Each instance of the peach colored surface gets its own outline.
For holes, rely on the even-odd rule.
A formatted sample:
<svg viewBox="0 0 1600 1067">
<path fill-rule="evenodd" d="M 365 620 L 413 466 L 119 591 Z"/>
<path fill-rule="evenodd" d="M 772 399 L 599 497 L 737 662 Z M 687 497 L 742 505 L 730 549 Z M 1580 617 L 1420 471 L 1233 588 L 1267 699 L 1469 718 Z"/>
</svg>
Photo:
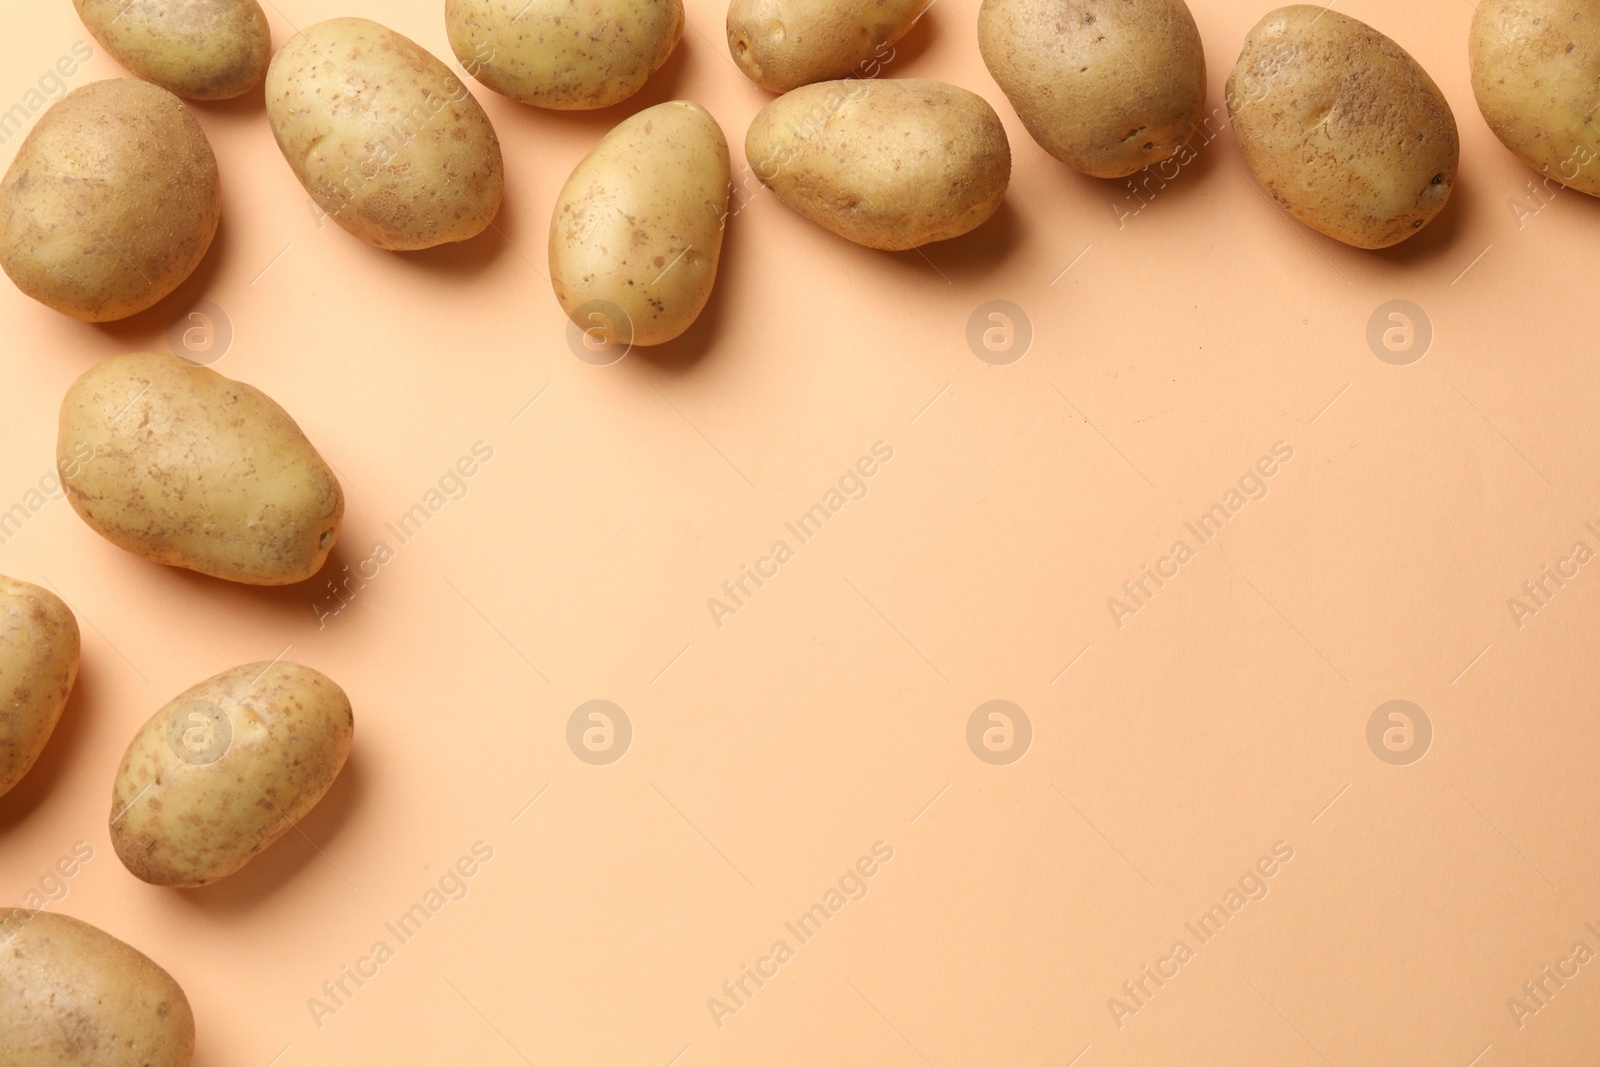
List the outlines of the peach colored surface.
<svg viewBox="0 0 1600 1067">
<path fill-rule="evenodd" d="M 684 96 L 707 105 L 736 146 L 765 95 L 727 57 L 720 5 L 692 0 L 682 48 L 634 102 L 592 115 L 536 112 L 474 86 L 505 143 L 508 192 L 497 230 L 465 245 L 406 257 L 372 250 L 317 215 L 275 148 L 260 97 L 195 108 L 219 155 L 227 200 L 221 236 L 196 278 L 151 313 L 103 329 L 66 320 L 0 284 L 6 374 L 0 396 L 0 510 L 22 501 L 52 465 L 57 402 L 75 375 L 112 353 L 168 346 L 168 326 L 205 299 L 224 311 L 233 336 L 216 369 L 262 388 L 288 408 L 343 476 L 350 512 L 331 578 L 386 544 L 394 555 L 342 608 L 321 583 L 262 592 L 144 563 L 97 538 L 59 501 L 31 510 L 0 546 L 0 571 L 60 590 L 85 630 L 82 681 L 42 764 L 0 807 L 0 898 L 18 904 L 80 840 L 93 850 L 51 905 L 133 942 L 181 980 L 200 1020 L 199 1067 L 389 1064 L 1359 1065 L 1545 1067 L 1588 1063 L 1600 1041 L 1600 962 L 1575 962 L 1600 943 L 1598 563 L 1565 563 L 1577 542 L 1600 549 L 1593 270 L 1600 204 L 1571 191 L 1533 199 L 1530 172 L 1492 138 L 1471 100 L 1466 60 L 1468 0 L 1343 1 L 1412 51 L 1448 94 L 1463 135 L 1462 175 L 1452 205 L 1421 237 L 1388 253 L 1357 253 L 1292 224 L 1255 188 L 1227 131 L 1153 196 L 1069 173 L 1030 140 L 977 57 L 975 0 L 940 0 L 887 70 L 962 84 L 994 102 L 1012 138 L 1016 173 L 1002 213 L 970 237 L 896 256 L 847 245 L 760 193 L 732 220 L 713 303 L 682 342 L 602 368 L 576 359 L 544 272 L 548 212 L 570 169 L 606 129 L 641 105 Z M 106 825 L 115 764 L 136 727 L 175 693 L 218 670 L 283 654 L 340 680 L 357 707 L 356 753 L 324 804 L 239 876 L 199 892 L 162 891 L 134 880 L 111 853 Z M 19 100 L 85 33 L 66 0 L 12 6 L 0 50 L 0 108 Z M 368 15 L 450 59 L 438 0 L 273 0 L 274 40 L 334 15 Z M 1238 46 L 1267 4 L 1196 0 L 1215 109 Z M 1012 301 L 1032 324 L 1025 357 L 997 367 L 968 348 L 969 318 L 989 300 Z M 876 448 L 893 456 L 805 543 L 786 529 Z M 707 602 L 758 564 L 772 575 L 719 624 Z M 1147 565 L 1169 574 L 1133 614 L 1107 606 Z M 1547 566 L 1570 576 L 1522 613 L 1507 604 Z M 1371 745 L 1368 721 L 1390 700 L 1413 702 L 1411 747 L 1386 710 Z M 587 701 L 614 701 L 608 765 L 603 721 L 568 722 Z M 459 485 L 444 476 L 479 442 L 493 457 Z M 388 526 L 420 502 L 430 517 L 404 544 Z M 1186 527 L 1219 502 L 1228 521 L 1208 542 Z M 427 920 L 404 942 L 386 927 L 420 903 Z M 121 74 L 99 49 L 72 84 Z M 788 928 L 815 904 L 828 916 L 819 933 Z M 994 699 L 1022 708 L 1005 722 L 973 714 Z M 1396 299 L 1416 304 L 1407 321 L 1374 314 Z M 1221 933 L 1190 930 L 1216 904 Z"/>
</svg>

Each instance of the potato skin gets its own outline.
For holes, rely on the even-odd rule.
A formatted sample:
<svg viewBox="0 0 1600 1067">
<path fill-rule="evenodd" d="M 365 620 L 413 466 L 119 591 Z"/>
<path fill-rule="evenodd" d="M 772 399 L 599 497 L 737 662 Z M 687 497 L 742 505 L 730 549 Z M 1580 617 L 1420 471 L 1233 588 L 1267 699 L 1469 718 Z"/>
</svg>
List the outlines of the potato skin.
<svg viewBox="0 0 1600 1067">
<path fill-rule="evenodd" d="M 188 1067 L 195 1049 L 195 1027 L 191 1007 L 182 989 L 167 972 L 134 948 L 91 925 L 63 915 L 19 909 L 0 909 L 0 1020 L 0 1064 L 19 1067 Z"/>
<path fill-rule="evenodd" d="M 85 321 L 100 322 L 124 318 L 154 306 L 191 275 L 210 247 L 222 214 L 220 180 L 215 157 L 199 124 L 176 95 L 136 79 L 115 79 L 83 85 L 52 106 L 29 133 L 0 185 L 0 265 L 24 293 L 62 313 Z"/>
<path fill-rule="evenodd" d="M 979 46 L 986 65 L 1034 139 L 1054 157 L 1085 174 L 1102 178 L 1122 178 L 1173 157 L 1191 137 L 1205 111 L 1206 63 L 1199 30 L 1184 0 L 1079 0 L 1065 7 L 1053 0 L 983 0 L 978 21 Z"/>
<path fill-rule="evenodd" d="M 181 96 L 204 101 L 235 98 L 262 83 L 271 53 L 270 28 L 257 0 L 166 0 L 162 4 L 132 3 L 127 0 L 73 0 L 79 16 L 91 33 L 119 63 L 136 75 Z"/>
<path fill-rule="evenodd" d="M 1356 247 L 1372 249 L 1390 247 L 1414 235 L 1438 214 L 1449 198 L 1457 173 L 1460 140 L 1450 106 L 1428 73 L 1397 43 L 1357 19 L 1313 5 L 1294 5 L 1269 12 L 1249 34 L 1227 84 L 1227 103 L 1244 156 L 1267 193 L 1299 220 L 1326 235 Z"/>
<path fill-rule="evenodd" d="M 115 778 L 110 819 L 112 846 L 128 870 L 146 883 L 169 887 L 198 887 L 231 875 L 274 842 L 317 805 L 346 763 L 353 739 L 353 715 L 348 697 L 332 680 L 310 668 L 282 661 L 244 664 L 195 685 L 172 700 L 147 721 L 129 745 Z"/>
<path fill-rule="evenodd" d="M 379 248 L 406 252 L 469 239 L 486 230 L 499 210 L 503 194 L 503 163 L 500 145 L 490 120 L 466 86 L 440 61 L 411 40 L 379 24 L 361 18 L 338 18 L 311 26 L 290 40 L 273 58 L 266 79 L 267 117 L 287 162 L 317 204 L 348 231 Z"/>
<path fill-rule="evenodd" d="M 1600 196 L 1600 130 L 1595 123 L 1600 96 L 1600 8 L 1587 0 L 1480 0 L 1469 35 L 1469 60 L 1475 98 L 1491 130 L 1514 154 L 1542 174 L 1589 195 Z"/>
<path fill-rule="evenodd" d="M 0 575 L 0 797 L 10 791 L 37 761 L 59 721 L 76 680 L 80 659 L 81 639 L 75 616 L 60 598 L 43 588 Z"/>
<path fill-rule="evenodd" d="M 57 452 L 67 497 L 84 522 L 114 544 L 148 559 L 248 585 L 285 585 L 309 579 L 320 570 L 336 540 L 345 511 L 339 480 L 286 412 L 260 390 L 166 354 L 136 353 L 105 360 L 78 378 L 62 401 Z M 85 463 L 69 459 L 87 453 L 93 457 Z"/>
<path fill-rule="evenodd" d="M 696 319 L 712 292 L 720 259 L 730 187 L 729 150 L 722 129 L 703 107 L 688 101 L 673 101 L 645 109 L 614 127 L 576 167 L 558 197 L 552 217 L 549 245 L 550 277 L 562 309 L 586 331 L 597 326 L 585 313 L 597 301 L 621 310 L 629 321 L 618 325 L 603 315 L 609 341 L 653 346 L 679 337 Z"/>
<path fill-rule="evenodd" d="M 635 95 L 670 56 L 680 41 L 685 21 L 683 0 L 509 0 L 446 0 L 446 26 L 452 50 L 466 69 L 486 87 L 525 104 L 558 110 L 587 110 L 608 107 Z"/>
<path fill-rule="evenodd" d="M 774 93 L 784 93 L 803 85 L 850 76 L 873 78 L 892 55 L 884 51 L 907 33 L 930 4 L 925 0 L 731 0 L 725 24 L 730 52 L 739 68 L 756 84 Z"/>
<path fill-rule="evenodd" d="M 793 210 L 834 233 L 864 246 L 885 250 L 903 250 L 965 234 L 991 217 L 999 207 L 1010 179 L 1011 155 L 1004 128 L 991 106 L 976 94 L 938 81 L 919 79 L 864 80 L 852 79 L 803 86 L 773 101 L 756 116 L 746 135 L 746 157 L 756 176 Z"/>
</svg>

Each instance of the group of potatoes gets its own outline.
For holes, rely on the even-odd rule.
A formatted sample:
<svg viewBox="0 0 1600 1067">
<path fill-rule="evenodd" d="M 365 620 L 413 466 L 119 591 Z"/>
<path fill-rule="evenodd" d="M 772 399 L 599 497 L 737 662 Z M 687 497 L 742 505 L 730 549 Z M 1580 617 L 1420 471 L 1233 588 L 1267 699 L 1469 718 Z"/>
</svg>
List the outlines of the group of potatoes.
<svg viewBox="0 0 1600 1067">
<path fill-rule="evenodd" d="M 268 118 L 286 161 L 317 203 L 351 233 L 384 250 L 417 250 L 478 235 L 493 222 L 504 192 L 500 142 L 483 108 L 444 63 L 407 38 L 372 21 L 343 17 L 308 27 L 275 54 L 257 0 L 73 0 L 93 35 L 138 78 L 94 82 L 66 96 L 35 126 L 0 185 L 0 264 L 26 294 L 88 322 L 119 319 L 154 306 L 194 271 L 214 238 L 222 204 L 216 157 L 181 97 L 229 99 L 264 83 Z M 872 249 L 905 249 L 971 232 L 997 211 L 1009 181 L 1012 154 L 1000 118 L 978 94 L 933 79 L 878 79 L 884 54 L 926 11 L 924 0 L 731 0 L 726 27 L 731 56 L 751 81 L 779 95 L 751 123 L 744 148 L 751 173 L 799 215 Z M 58 460 L 69 501 L 86 523 L 113 543 L 150 560 L 241 583 L 275 585 L 308 580 L 322 568 L 340 531 L 345 503 L 337 477 L 285 410 L 257 390 L 169 355 L 131 354 L 101 363 L 72 385 L 61 408 Z M 1248 163 L 1274 201 L 1314 229 L 1359 248 L 1386 248 L 1421 230 L 1445 205 L 1456 177 L 1459 143 L 1452 111 L 1437 86 L 1402 47 L 1358 19 L 1302 4 L 1269 12 L 1249 35 L 1227 85 L 1226 105 Z M 351 752 L 351 702 L 335 683 L 308 667 L 276 662 L 244 664 L 195 685 L 158 710 L 133 737 L 114 780 L 110 832 L 117 855 L 135 876 L 159 886 L 197 887 L 234 873 L 323 798 Z M 642 110 L 615 127 L 574 170 L 556 202 L 548 240 L 553 287 L 564 310 L 588 331 L 598 306 L 605 339 L 655 345 L 682 335 L 704 307 L 715 280 L 733 180 L 725 135 L 703 107 L 678 100 Z M 1030 134 L 1053 156 L 1087 175 L 1118 179 L 1179 156 L 1206 120 L 1206 64 L 1197 25 L 1183 0 L 983 0 L 977 31 L 983 59 Z M 64 916 L 0 910 L 0 1062 L 22 1066 L 130 1063 L 182 1067 L 194 1051 L 194 1022 L 182 990 L 148 958 L 98 930 Z M 489 89 L 535 107 L 592 110 L 635 95 L 677 47 L 685 22 L 681 0 L 445 0 L 448 39 L 465 70 Z M 1491 128 L 1512 151 L 1556 181 L 1599 196 L 1600 0 L 1482 0 L 1470 36 L 1474 93 Z M 51 591 L 0 576 L 0 796 L 30 770 L 60 719 L 78 674 L 80 637 L 72 610 Z"/>
<path fill-rule="evenodd" d="M 62 404 L 57 451 L 62 484 L 76 513 L 106 539 L 150 560 L 248 584 L 279 585 L 308 579 L 322 568 L 344 517 L 344 495 L 330 468 L 283 409 L 254 388 L 167 354 L 129 354 L 99 363 L 73 383 Z M 155 886 L 196 888 L 231 875 L 284 834 L 322 799 L 348 760 L 354 735 L 350 699 L 331 679 L 308 667 L 276 660 L 243 664 L 191 686 L 154 713 L 131 739 L 112 782 L 109 832 L 116 854 L 131 874 Z M 194 1053 L 195 1031 L 190 1006 L 177 982 L 142 954 L 98 929 L 68 917 L 21 909 L 0 909 L 0 1063 L 12 1067 L 115 1067 L 119 1064 L 183 1067 Z M 34 765 L 62 716 L 79 673 L 80 635 L 74 613 L 58 595 L 38 586 L 0 576 L 0 796 L 11 790 Z"/>
</svg>

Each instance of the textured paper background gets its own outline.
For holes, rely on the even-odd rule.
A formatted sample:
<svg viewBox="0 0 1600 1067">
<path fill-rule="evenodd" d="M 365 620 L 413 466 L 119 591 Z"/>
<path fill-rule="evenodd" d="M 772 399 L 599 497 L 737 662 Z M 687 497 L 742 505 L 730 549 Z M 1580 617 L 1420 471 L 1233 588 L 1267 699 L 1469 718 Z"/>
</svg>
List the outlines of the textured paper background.
<svg viewBox="0 0 1600 1067">
<path fill-rule="evenodd" d="M 1585 966 L 1520 1026 L 1507 1001 L 1600 936 L 1594 643 L 1600 564 L 1590 562 L 1520 625 L 1507 601 L 1583 542 L 1599 550 L 1592 263 L 1600 204 L 1570 191 L 1534 200 L 1530 172 L 1494 141 L 1473 104 L 1467 73 L 1468 0 L 1340 3 L 1404 43 L 1445 89 L 1462 130 L 1462 172 L 1452 205 L 1420 238 L 1385 254 L 1351 251 L 1291 223 L 1256 190 L 1228 131 L 1154 196 L 1072 174 L 1033 144 L 978 59 L 975 0 L 941 0 L 887 70 L 965 85 L 996 104 L 1012 138 L 1016 174 L 1000 216 L 970 237 L 896 256 L 849 246 L 759 194 L 731 222 L 712 306 L 682 342 L 602 368 L 576 359 L 544 273 L 548 213 L 565 176 L 603 131 L 638 106 L 683 96 L 709 106 L 735 146 L 766 98 L 728 60 L 718 5 L 692 0 L 682 48 L 639 98 L 605 114 L 542 114 L 475 87 L 505 143 L 508 191 L 498 230 L 466 245 L 407 257 L 372 250 L 316 215 L 272 142 L 259 96 L 195 109 L 219 156 L 227 203 L 218 242 L 194 279 L 153 312 L 111 327 L 72 323 L 0 284 L 5 370 L 0 409 L 0 509 L 19 503 L 52 465 L 57 402 L 74 377 L 107 355 L 168 346 L 168 327 L 205 299 L 233 333 L 216 370 L 260 386 L 290 410 L 346 480 L 349 516 L 331 578 L 385 542 L 395 555 L 336 616 L 323 584 L 259 592 L 144 563 L 99 540 L 58 500 L 33 512 L 0 543 L 0 571 L 59 589 L 83 623 L 83 677 L 37 771 L 0 805 L 0 899 L 18 904 L 80 840 L 93 850 L 52 905 L 132 941 L 182 981 L 200 1019 L 199 1067 L 350 1064 L 1250 1064 L 1561 1065 L 1588 1062 L 1600 1040 L 1600 962 Z M 196 893 L 151 889 L 123 871 L 106 836 L 111 778 L 130 735 L 167 698 L 218 669 L 282 653 L 339 679 L 357 706 L 356 755 L 322 806 L 240 876 Z M 0 107 L 19 101 L 86 33 L 63 0 L 5 15 Z M 273 0 L 275 44 L 323 17 L 365 14 L 449 57 L 438 0 Z M 1233 56 L 1265 4 L 1196 0 L 1216 111 Z M 1022 359 L 997 367 L 968 347 L 969 319 L 993 299 L 1020 307 L 1032 342 Z M 569 746 L 568 720 L 591 699 L 621 707 L 632 735 L 621 759 L 596 766 Z M 387 529 L 480 441 L 494 457 L 404 545 Z M 1368 744 L 1368 720 L 1391 699 L 1417 705 L 1434 735 L 1421 761 Z M 808 543 L 785 531 L 880 442 L 893 455 Z M 1185 530 L 1276 448 L 1293 454 L 1208 544 Z M 878 844 L 894 855 L 804 944 L 788 928 Z M 781 539 L 794 555 L 719 628 L 706 603 Z M 1194 555 L 1119 627 L 1107 602 L 1183 539 Z M 974 711 L 993 699 L 1017 705 L 1009 751 L 968 745 Z M 1186 928 L 1242 882 L 1254 895 L 1208 943 Z M 443 904 L 403 946 L 383 925 L 428 902 Z M 1368 343 L 1373 318 L 1414 336 L 1398 354 Z M 480 842 L 494 855 L 458 887 L 445 873 Z M 1142 969 L 1163 969 L 1180 939 L 1193 953 L 1159 989 Z M 99 49 L 72 85 L 122 73 Z M 728 996 L 748 965 L 776 975 Z"/>
</svg>

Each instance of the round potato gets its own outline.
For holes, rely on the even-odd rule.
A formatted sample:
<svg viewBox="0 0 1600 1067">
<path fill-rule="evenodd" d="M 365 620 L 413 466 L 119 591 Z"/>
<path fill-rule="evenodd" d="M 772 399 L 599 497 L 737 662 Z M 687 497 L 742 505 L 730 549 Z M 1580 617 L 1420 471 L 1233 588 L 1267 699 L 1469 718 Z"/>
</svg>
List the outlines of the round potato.
<svg viewBox="0 0 1600 1067">
<path fill-rule="evenodd" d="M 488 88 L 523 103 L 550 109 L 585 110 L 609 107 L 634 95 L 667 60 L 680 42 L 685 19 L 682 0 L 446 0 L 446 27 L 452 49 L 466 70 Z"/>
<path fill-rule="evenodd" d="M 756 116 L 746 135 L 746 158 L 757 177 L 794 211 L 844 238 L 875 249 L 903 250 L 965 234 L 989 219 L 999 208 L 1010 178 L 1011 156 L 1004 128 L 991 106 L 976 94 L 938 81 L 918 79 L 868 80 L 850 79 L 803 86 L 774 100 Z"/>
<path fill-rule="evenodd" d="M 1121 178 L 1175 156 L 1199 126 L 1206 99 L 1206 62 L 1198 28 L 1184 0 L 1078 0 L 1065 8 L 1050 0 L 983 0 L 978 21 L 979 46 L 986 65 L 1034 139 L 1054 157 L 1082 172 L 1100 178 Z"/>
<path fill-rule="evenodd" d="M 195 1049 L 195 1025 L 190 1005 L 181 988 L 168 973 L 134 948 L 91 925 L 63 915 L 19 909 L 0 909 L 0 1050 L 0 1064 L 17 1067 L 188 1067 Z"/>
<path fill-rule="evenodd" d="M 713 290 L 721 252 L 730 181 L 729 149 L 721 129 L 704 107 L 677 100 L 645 109 L 618 125 L 578 164 L 556 200 L 549 240 L 550 275 L 558 301 L 572 320 L 608 343 L 656 345 L 679 337 L 697 318 Z"/>
<path fill-rule="evenodd" d="M 924 0 L 731 0 L 725 25 L 730 52 L 738 66 L 754 83 L 773 92 L 784 93 L 803 85 L 852 76 L 872 79 L 894 55 L 891 45 L 905 35 L 930 5 Z"/>
<path fill-rule="evenodd" d="M 1469 36 L 1469 58 L 1475 98 L 1491 130 L 1515 155 L 1546 176 L 1589 195 L 1600 196 L 1600 129 L 1595 121 L 1600 104 L 1600 6 L 1591 0 L 1480 0 Z"/>
<path fill-rule="evenodd" d="M 145 882 L 166 887 L 198 887 L 234 873 L 284 834 L 322 799 L 347 761 L 353 739 L 353 715 L 347 695 L 326 676 L 301 665 L 281 661 L 252 663 L 233 668 L 186 690 L 155 714 L 134 737 L 118 769 L 109 827 L 114 850 L 130 872 Z"/>
<path fill-rule="evenodd" d="M 1320 6 L 1294 5 L 1269 12 L 1251 31 L 1227 83 L 1227 106 L 1247 162 L 1270 196 L 1296 218 L 1320 232 L 1357 248 L 1387 248 L 1416 234 L 1444 208 L 1453 187 L 1459 161 L 1459 138 L 1451 108 L 1433 80 L 1401 46 L 1361 21 Z"/>
<path fill-rule="evenodd" d="M 246 584 L 285 585 L 309 579 L 320 570 L 336 540 L 344 513 L 344 495 L 335 475 L 284 409 L 255 388 L 167 354 L 143 353 L 116 357 L 92 367 L 69 388 L 61 407 L 57 454 L 70 504 L 93 530 L 126 550 L 155 561 Z"/>
<path fill-rule="evenodd" d="M 468 239 L 486 230 L 499 210 L 503 194 L 503 163 L 499 141 L 487 115 L 463 83 L 444 64 L 410 39 L 374 22 L 358 18 L 340 18 L 313 25 L 291 39 L 270 62 L 266 85 L 267 116 L 281 151 L 315 202 L 349 232 L 377 247 L 390 250 L 417 250 Z"/>
<path fill-rule="evenodd" d="M 257 0 L 164 0 L 160 3 L 120 0 L 73 0 L 80 17 L 93 36 L 129 71 L 178 95 L 201 100 L 217 100 L 238 97 L 261 83 L 271 55 L 270 29 Z"/>
<path fill-rule="evenodd" d="M 55 594 L 36 586 L 0 575 L 0 797 L 11 790 L 34 765 L 59 721 L 76 680 L 80 655 L 80 633 L 73 613 Z"/>
<path fill-rule="evenodd" d="M 220 181 L 215 157 L 202 129 L 180 99 L 164 89 L 135 79 L 116 79 L 83 85 L 50 108 L 28 135 L 0 185 L 0 265 L 23 293 L 65 314 L 93 323 L 124 318 L 154 306 L 191 275 L 209 249 L 221 216 Z"/>
</svg>

